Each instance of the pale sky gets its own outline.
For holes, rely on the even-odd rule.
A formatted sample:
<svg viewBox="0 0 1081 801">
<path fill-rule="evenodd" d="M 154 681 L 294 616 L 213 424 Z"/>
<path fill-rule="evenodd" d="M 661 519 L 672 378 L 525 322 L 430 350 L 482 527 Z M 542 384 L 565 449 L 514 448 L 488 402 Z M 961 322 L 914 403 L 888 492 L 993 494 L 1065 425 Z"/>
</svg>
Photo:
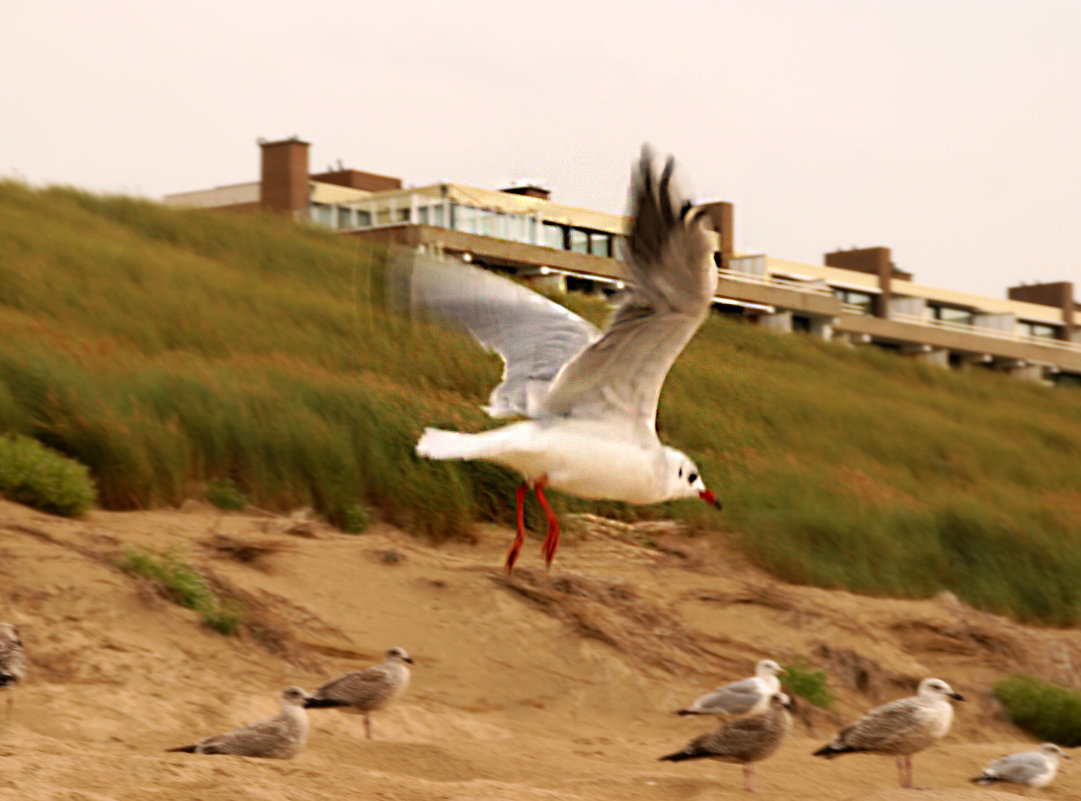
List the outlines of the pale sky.
<svg viewBox="0 0 1081 801">
<path fill-rule="evenodd" d="M 820 265 L 823 253 L 840 247 L 889 245 L 896 263 L 921 283 L 997 297 L 1020 281 L 1073 280 L 1081 290 L 1081 6 L 1078 0 L 694 0 L 679 1 L 355 0 L 3 0 L 0 32 L 0 176 L 150 197 L 258 178 L 258 140 L 298 135 L 311 143 L 313 172 L 337 162 L 422 185 L 444 180 L 494 189 L 523 177 L 542 180 L 562 203 L 623 212 L 629 169 L 643 141 L 676 156 L 694 198 L 735 203 L 737 248 Z"/>
</svg>

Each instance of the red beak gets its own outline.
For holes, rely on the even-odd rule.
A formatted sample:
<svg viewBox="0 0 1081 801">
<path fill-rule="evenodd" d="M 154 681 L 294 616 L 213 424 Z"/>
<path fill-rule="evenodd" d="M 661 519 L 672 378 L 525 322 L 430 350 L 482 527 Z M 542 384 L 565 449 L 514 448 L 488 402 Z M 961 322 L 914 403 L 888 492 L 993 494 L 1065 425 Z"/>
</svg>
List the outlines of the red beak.
<svg viewBox="0 0 1081 801">
<path fill-rule="evenodd" d="M 704 490 L 699 493 L 699 497 L 704 501 L 714 506 L 718 509 L 722 509 L 722 505 L 721 501 L 717 499 L 712 491 L 708 490 Z"/>
</svg>

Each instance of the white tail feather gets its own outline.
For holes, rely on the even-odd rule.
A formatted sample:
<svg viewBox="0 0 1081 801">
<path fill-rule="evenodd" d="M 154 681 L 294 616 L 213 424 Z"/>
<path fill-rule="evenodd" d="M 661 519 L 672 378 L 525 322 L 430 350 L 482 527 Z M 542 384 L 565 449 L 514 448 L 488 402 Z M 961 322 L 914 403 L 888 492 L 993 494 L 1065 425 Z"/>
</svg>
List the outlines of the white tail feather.
<svg viewBox="0 0 1081 801">
<path fill-rule="evenodd" d="M 485 455 L 486 448 L 476 435 L 448 431 L 427 427 L 416 445 L 416 453 L 420 456 L 439 460 L 458 459 L 473 459 Z"/>
</svg>

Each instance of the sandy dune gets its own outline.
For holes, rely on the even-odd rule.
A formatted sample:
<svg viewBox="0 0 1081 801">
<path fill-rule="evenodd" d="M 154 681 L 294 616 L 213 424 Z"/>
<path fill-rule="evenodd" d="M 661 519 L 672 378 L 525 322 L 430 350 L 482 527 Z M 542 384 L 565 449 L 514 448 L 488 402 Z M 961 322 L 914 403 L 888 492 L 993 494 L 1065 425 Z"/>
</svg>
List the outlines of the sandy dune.
<svg viewBox="0 0 1081 801">
<path fill-rule="evenodd" d="M 540 570 L 539 541 L 530 541 L 514 578 L 498 569 L 510 534 L 497 528 L 479 528 L 477 543 L 431 548 L 401 532 L 379 526 L 359 537 L 260 515 L 221 515 L 207 507 L 129 514 L 95 512 L 83 521 L 62 520 L 0 501 L 0 616 L 19 625 L 32 670 L 16 693 L 13 719 L 0 721 L 0 799 L 129 800 L 486 799 L 719 799 L 744 797 L 738 766 L 699 762 L 668 764 L 656 760 L 711 727 L 711 720 L 678 718 L 672 711 L 718 683 L 748 675 L 763 656 L 785 661 L 801 654 L 829 668 L 837 703 L 830 713 L 807 709 L 776 756 L 758 766 L 761 798 L 899 800 L 913 795 L 897 789 L 892 759 L 855 755 L 827 761 L 809 756 L 840 725 L 875 704 L 910 693 L 919 677 L 941 676 L 970 700 L 958 705 L 955 729 L 941 745 L 915 757 L 915 781 L 934 790 L 920 799 L 986 799 L 1017 796 L 967 784 L 989 760 L 1032 742 L 998 717 L 987 689 L 999 675 L 1021 668 L 1058 680 L 1075 681 L 1081 659 L 1081 632 L 1026 628 L 964 607 L 948 596 L 926 601 L 892 601 L 780 584 L 747 565 L 729 548 L 685 535 L 651 532 L 652 548 L 631 530 L 585 524 L 568 536 L 550 576 Z M 276 714 L 280 689 L 293 683 L 310 689 L 331 677 L 377 662 L 388 645 L 403 645 L 416 660 L 411 687 L 399 705 L 373 715 L 374 740 L 365 742 L 361 717 L 316 709 L 307 749 L 291 762 L 164 753 L 165 749 Z M 260 612 L 262 629 L 229 639 L 202 626 L 196 613 L 170 603 L 106 561 L 128 544 L 175 549 L 244 596 Z M 1040 794 L 1049 799 L 1081 798 L 1081 767 L 1066 761 L 1055 784 Z M 269 543 L 272 550 L 249 562 L 237 545 Z"/>
</svg>

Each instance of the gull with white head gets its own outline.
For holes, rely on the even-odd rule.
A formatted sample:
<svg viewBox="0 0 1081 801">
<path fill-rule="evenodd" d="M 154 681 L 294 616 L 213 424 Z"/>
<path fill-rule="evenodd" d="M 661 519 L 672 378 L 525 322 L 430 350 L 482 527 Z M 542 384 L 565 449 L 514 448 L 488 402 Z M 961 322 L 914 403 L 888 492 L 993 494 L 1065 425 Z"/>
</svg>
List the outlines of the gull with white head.
<svg viewBox="0 0 1081 801">
<path fill-rule="evenodd" d="M 769 704 L 771 696 L 780 691 L 781 685 L 777 675 L 784 671 L 775 660 L 763 659 L 757 663 L 754 676 L 721 686 L 698 698 L 688 707 L 676 711 L 680 715 L 730 715 L 757 714 L 765 711 Z"/>
<path fill-rule="evenodd" d="M 324 684 L 315 690 L 305 704 L 305 708 L 338 708 L 362 714 L 367 739 L 372 739 L 370 713 L 386 707 L 404 693 L 410 682 L 411 672 L 408 666 L 414 662 L 404 648 L 396 646 L 385 650 L 383 664 L 369 667 L 362 670 L 345 674 Z"/>
<path fill-rule="evenodd" d="M 954 691 L 945 681 L 935 678 L 926 678 L 920 682 L 917 695 L 897 700 L 872 709 L 856 721 L 841 729 L 830 743 L 815 751 L 814 755 L 830 759 L 846 753 L 877 753 L 895 756 L 901 788 L 912 788 L 912 755 L 936 743 L 947 734 L 952 724 L 954 712 L 950 700 L 963 700 L 962 695 Z"/>
<path fill-rule="evenodd" d="M 1035 751 L 1012 754 L 993 761 L 985 768 L 981 775 L 969 780 L 980 785 L 991 785 L 997 783 L 1014 783 L 1025 787 L 1027 792 L 1045 787 L 1055 778 L 1062 758 L 1071 759 L 1070 755 L 1057 745 L 1052 743 L 1044 743 Z"/>
<path fill-rule="evenodd" d="M 477 435 L 427 428 L 416 445 L 417 454 L 433 459 L 488 460 L 518 471 L 525 479 L 516 492 L 518 533 L 506 559 L 507 568 L 512 569 L 524 541 L 523 506 L 526 490 L 532 487 L 547 516 L 548 530 L 542 551 L 549 565 L 559 544 L 560 525 L 543 492 L 548 487 L 584 498 L 646 504 L 697 497 L 719 508 L 720 503 L 706 485 L 689 456 L 661 442 L 656 429 L 657 403 L 670 367 L 708 315 L 717 280 L 704 210 L 695 208 L 679 192 L 672 181 L 673 162 L 670 158 L 657 176 L 649 150 L 645 148 L 633 174 L 630 191 L 632 223 L 625 256 L 627 293 L 603 333 L 571 311 L 518 284 L 467 265 L 412 253 L 391 270 L 392 290 L 412 306 L 467 329 L 482 345 L 501 354 L 505 363 L 504 379 L 491 394 L 487 411 L 494 417 L 524 416 L 531 418 Z"/>
<path fill-rule="evenodd" d="M 310 697 L 301 687 L 291 686 L 284 689 L 281 694 L 281 713 L 275 717 L 249 724 L 226 733 L 207 737 L 191 745 L 166 750 L 173 752 L 183 752 L 201 754 L 217 754 L 284 759 L 290 759 L 300 752 L 306 743 L 309 727 L 309 721 L 303 705 Z"/>
</svg>

